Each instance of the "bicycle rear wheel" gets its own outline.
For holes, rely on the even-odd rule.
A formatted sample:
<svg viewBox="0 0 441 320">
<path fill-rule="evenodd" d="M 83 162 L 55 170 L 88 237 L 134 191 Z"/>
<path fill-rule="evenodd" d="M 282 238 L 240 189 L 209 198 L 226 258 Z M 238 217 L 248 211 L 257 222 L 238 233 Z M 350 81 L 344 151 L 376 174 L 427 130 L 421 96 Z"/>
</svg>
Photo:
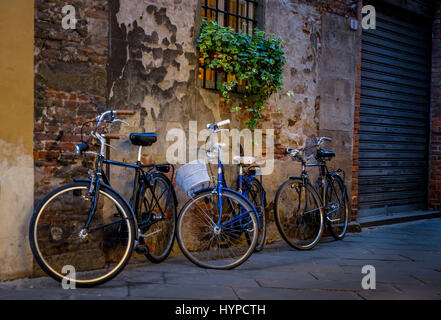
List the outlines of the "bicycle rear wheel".
<svg viewBox="0 0 441 320">
<path fill-rule="evenodd" d="M 222 212 L 219 224 L 219 195 L 210 191 L 203 192 L 188 201 L 184 206 L 178 218 L 177 229 L 177 237 L 179 246 L 186 257 L 200 267 L 216 269 L 230 269 L 238 266 L 247 260 L 254 250 L 257 243 L 258 233 L 257 218 L 251 205 L 241 196 L 224 189 L 222 193 Z"/>
<path fill-rule="evenodd" d="M 312 249 L 320 240 L 323 233 L 324 225 L 324 211 L 322 206 L 322 202 L 316 191 L 309 183 L 305 183 L 302 178 L 293 178 L 284 182 L 279 188 L 276 194 L 274 205 L 274 214 L 277 227 L 283 239 L 291 246 L 296 249 L 303 250 Z"/>
<path fill-rule="evenodd" d="M 145 244 L 149 250 L 146 256 L 152 263 L 159 263 L 165 260 L 169 255 L 173 247 L 176 231 L 176 208 L 174 195 L 171 183 L 166 176 L 159 173 L 155 173 L 151 176 L 150 187 L 146 188 L 141 199 L 140 216 L 139 224 L 142 233 L 150 234 L 149 238 L 143 238 Z M 143 223 L 154 223 L 144 229 L 142 226 Z"/>
<path fill-rule="evenodd" d="M 349 216 L 349 200 L 347 194 L 346 188 L 342 179 L 338 176 L 333 176 L 328 181 L 326 185 L 326 205 L 327 209 L 326 218 L 327 223 L 332 235 L 335 239 L 340 240 L 344 237 L 347 229 Z"/>
<path fill-rule="evenodd" d="M 247 197 L 254 206 L 259 216 L 259 233 L 257 243 L 255 250 L 256 252 L 260 252 L 263 248 L 265 240 L 266 234 L 266 221 L 265 210 L 266 202 L 265 195 L 263 187 L 259 181 L 254 177 L 246 186 L 248 191 L 246 195 Z"/>
<path fill-rule="evenodd" d="M 88 217 L 93 201 L 87 196 L 89 184 L 88 182 L 77 182 L 59 187 L 47 195 L 37 206 L 31 219 L 29 236 L 32 252 L 41 269 L 57 281 L 67 280 L 79 287 L 92 287 L 108 281 L 114 277 L 123 269 L 130 259 L 135 239 L 135 231 L 133 217 L 127 203 L 116 193 L 106 186 L 101 185 L 95 213 L 90 223 L 88 232 L 80 234 Z"/>
</svg>

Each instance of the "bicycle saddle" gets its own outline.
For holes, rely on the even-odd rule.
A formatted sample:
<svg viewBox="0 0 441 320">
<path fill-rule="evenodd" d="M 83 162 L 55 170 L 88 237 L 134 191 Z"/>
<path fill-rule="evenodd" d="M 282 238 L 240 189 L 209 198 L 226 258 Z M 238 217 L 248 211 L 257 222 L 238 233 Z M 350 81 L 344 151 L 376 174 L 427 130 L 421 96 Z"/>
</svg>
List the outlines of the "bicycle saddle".
<svg viewBox="0 0 441 320">
<path fill-rule="evenodd" d="M 133 145 L 142 146 L 150 146 L 157 141 L 157 137 L 155 133 L 131 133 L 129 137 L 130 140 Z"/>
</svg>

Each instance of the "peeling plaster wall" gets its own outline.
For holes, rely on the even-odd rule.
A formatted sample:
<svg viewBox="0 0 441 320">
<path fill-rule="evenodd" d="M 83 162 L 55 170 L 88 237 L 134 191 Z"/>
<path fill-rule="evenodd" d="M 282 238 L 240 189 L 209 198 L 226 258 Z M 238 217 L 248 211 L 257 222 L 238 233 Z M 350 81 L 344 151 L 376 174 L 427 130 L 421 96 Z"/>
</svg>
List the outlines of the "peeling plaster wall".
<svg viewBox="0 0 441 320">
<path fill-rule="evenodd" d="M 165 161 L 166 150 L 170 143 L 165 141 L 167 131 L 173 128 L 183 128 L 188 136 L 188 121 L 197 119 L 200 131 L 206 123 L 228 118 L 232 120 L 231 128 L 245 128 L 243 115 L 229 112 L 230 106 L 224 105 L 217 92 L 202 89 L 197 81 L 197 53 L 194 46 L 199 30 L 199 0 L 154 1 L 150 0 L 112 0 L 110 5 L 111 19 L 111 36 L 108 85 L 109 105 L 113 108 L 125 108 L 137 110 L 136 116 L 126 117 L 131 126 L 121 125 L 114 130 L 127 137 L 130 132 L 157 132 L 158 142 L 151 147 L 144 148 L 144 162 Z M 295 95 L 293 99 L 279 98 L 277 94 L 269 101 L 262 129 L 275 129 L 277 159 L 273 174 L 263 178 L 268 197 L 268 207 L 271 211 L 275 192 L 283 180 L 299 172 L 298 164 L 283 157 L 281 153 L 286 146 L 303 146 L 308 138 L 317 134 L 319 121 L 317 111 L 320 100 L 318 85 L 319 73 L 321 16 L 319 7 L 285 0 L 267 0 L 265 8 L 264 31 L 281 36 L 285 42 L 287 61 L 284 72 L 284 85 L 286 89 L 294 91 Z M 125 196 L 129 196 L 131 171 L 124 169 L 112 168 L 112 182 Z M 136 147 L 132 146 L 126 138 L 113 144 L 118 150 L 111 153 L 113 159 L 134 161 L 136 157 Z M 269 239 L 273 240 L 279 237 L 272 224 Z M 178 186 L 178 197 L 182 206 L 186 198 Z M 235 171 L 231 166 L 226 174 L 233 180 Z M 269 215 L 272 221 L 272 211 Z"/>
<path fill-rule="evenodd" d="M 23 139 L 17 143 L 9 143 L 0 139 L 0 251 L 0 280 L 5 280 L 14 279 L 20 277 L 28 276 L 32 269 L 32 264 L 33 258 L 28 243 L 28 230 L 33 208 L 33 185 L 34 181 L 33 176 L 33 157 L 24 147 Z"/>
<path fill-rule="evenodd" d="M 268 103 L 280 109 L 282 128 L 279 142 L 283 145 L 303 146 L 307 138 L 317 133 L 318 121 L 316 114 L 316 103 L 319 98 L 318 87 L 318 66 L 320 46 L 320 34 L 321 24 L 320 15 L 316 7 L 300 4 L 295 1 L 281 0 L 267 0 L 265 10 L 265 31 L 282 37 L 285 46 L 286 62 L 283 77 L 285 90 L 292 90 L 295 94 L 292 99 L 283 98 L 279 100 L 276 94 Z"/>
<path fill-rule="evenodd" d="M 276 136 L 275 141 L 276 159 L 273 174 L 264 178 L 264 186 L 267 193 L 269 218 L 268 233 L 269 242 L 280 238 L 274 223 L 273 214 L 273 202 L 275 194 L 280 184 L 291 176 L 300 176 L 301 165 L 284 156 L 284 151 L 288 146 L 295 147 L 304 147 L 309 137 L 317 135 L 319 126 L 318 109 L 320 103 L 319 86 L 319 66 L 321 46 L 321 15 L 318 7 L 313 5 L 306 5 L 298 1 L 278 0 L 267 0 L 265 7 L 265 32 L 274 34 L 281 37 L 284 41 L 286 60 L 283 76 L 284 89 L 294 91 L 294 96 L 290 98 L 280 98 L 275 94 L 269 101 L 270 121 L 265 122 L 264 127 L 274 127 Z M 316 170 L 309 170 L 313 181 L 317 173 Z"/>
</svg>

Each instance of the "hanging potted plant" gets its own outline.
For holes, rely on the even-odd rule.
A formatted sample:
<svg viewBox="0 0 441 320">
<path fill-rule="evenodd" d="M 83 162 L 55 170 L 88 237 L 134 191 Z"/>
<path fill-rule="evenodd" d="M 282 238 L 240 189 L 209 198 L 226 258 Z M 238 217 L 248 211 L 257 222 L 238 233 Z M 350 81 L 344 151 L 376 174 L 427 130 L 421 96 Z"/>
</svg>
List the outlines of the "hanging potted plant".
<svg viewBox="0 0 441 320">
<path fill-rule="evenodd" d="M 230 104 L 230 93 L 237 84 L 241 83 L 245 90 L 242 104 L 232 107 L 233 111 L 245 110 L 249 116 L 249 120 L 246 124 L 249 129 L 253 129 L 261 118 L 265 103 L 272 94 L 282 89 L 282 76 L 285 57 L 281 38 L 266 34 L 262 31 L 256 30 L 253 35 L 242 33 L 236 33 L 233 28 L 220 26 L 214 21 L 209 22 L 203 21 L 201 32 L 197 44 L 206 69 L 226 73 L 228 81 L 218 81 L 216 86 L 226 101 Z"/>
</svg>

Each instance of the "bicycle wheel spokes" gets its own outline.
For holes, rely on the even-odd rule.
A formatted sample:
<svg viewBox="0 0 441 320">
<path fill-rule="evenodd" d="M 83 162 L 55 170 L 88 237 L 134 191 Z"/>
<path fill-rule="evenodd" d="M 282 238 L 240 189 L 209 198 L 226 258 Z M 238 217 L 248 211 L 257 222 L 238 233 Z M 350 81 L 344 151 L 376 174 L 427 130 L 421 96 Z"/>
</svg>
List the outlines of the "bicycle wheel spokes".
<svg viewBox="0 0 441 320">
<path fill-rule="evenodd" d="M 327 185 L 326 191 L 327 211 L 326 215 L 328 224 L 330 228 L 332 235 L 337 239 L 342 239 L 345 235 L 348 223 L 349 213 L 349 203 L 346 192 L 345 193 L 343 182 L 336 179 L 331 179 Z"/>
<path fill-rule="evenodd" d="M 156 263 L 163 261 L 169 254 L 172 248 L 174 240 L 176 227 L 176 209 L 171 187 L 168 181 L 167 181 L 161 176 L 154 176 L 152 179 L 151 188 L 147 188 L 144 194 L 141 207 L 141 216 L 145 215 L 152 224 L 146 229 L 141 228 L 141 232 L 152 235 L 143 240 L 149 249 L 149 253 L 146 255 L 149 260 Z M 143 219 L 141 223 L 145 220 Z"/>
<path fill-rule="evenodd" d="M 275 217 L 278 228 L 283 238 L 292 246 L 298 249 L 309 249 L 316 245 L 320 239 L 323 229 L 323 209 L 320 201 L 317 195 L 309 185 L 305 184 L 300 180 L 292 180 L 284 183 L 277 193 L 275 204 Z"/>
<path fill-rule="evenodd" d="M 222 214 L 218 225 L 219 218 L 218 195 L 208 192 L 198 196 L 191 200 L 184 207 L 178 222 L 178 238 L 181 249 L 188 258 L 197 265 L 208 268 L 225 269 L 233 268 L 246 260 L 253 251 L 257 241 L 257 220 L 253 210 L 249 204 L 243 199 L 234 194 L 224 193 L 222 196 Z M 252 240 L 247 242 L 247 238 Z"/>
<path fill-rule="evenodd" d="M 117 273 L 128 260 L 132 249 L 133 241 L 133 227 L 123 207 L 111 194 L 101 190 L 98 199 L 96 211 L 91 221 L 87 232 L 81 232 L 88 217 L 92 203 L 92 199 L 87 197 L 87 186 L 74 186 L 69 188 L 63 189 L 45 201 L 36 213 L 35 222 L 33 226 L 33 241 L 43 269 L 58 280 L 66 276 L 71 280 L 84 285 L 94 285 Z M 74 270 L 76 274 L 67 274 L 67 270 Z M 62 269 L 67 267 L 75 269 Z"/>
<path fill-rule="evenodd" d="M 253 179 L 247 186 L 248 191 L 246 195 L 247 197 L 254 206 L 259 216 L 259 232 L 258 239 L 256 247 L 257 252 L 262 250 L 264 245 L 266 234 L 266 223 L 264 194 L 263 187 L 257 179 Z"/>
</svg>

